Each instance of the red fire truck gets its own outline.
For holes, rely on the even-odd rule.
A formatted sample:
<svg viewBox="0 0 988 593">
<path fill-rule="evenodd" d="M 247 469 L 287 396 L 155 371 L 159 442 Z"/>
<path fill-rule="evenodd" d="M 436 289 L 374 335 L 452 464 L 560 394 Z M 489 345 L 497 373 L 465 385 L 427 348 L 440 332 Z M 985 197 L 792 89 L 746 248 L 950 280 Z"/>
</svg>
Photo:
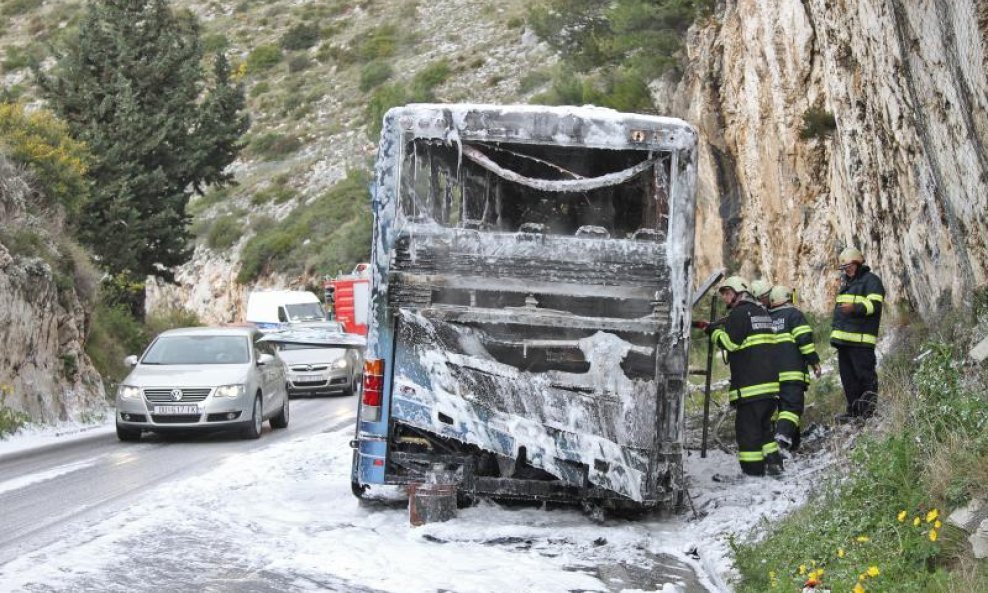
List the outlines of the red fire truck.
<svg viewBox="0 0 988 593">
<path fill-rule="evenodd" d="M 351 274 L 341 274 L 334 278 L 325 280 L 324 285 L 326 306 L 330 309 L 331 316 L 342 324 L 346 332 L 361 335 L 367 335 L 367 320 L 369 305 L 370 283 L 370 267 L 368 263 L 361 263 L 356 265 Z"/>
</svg>

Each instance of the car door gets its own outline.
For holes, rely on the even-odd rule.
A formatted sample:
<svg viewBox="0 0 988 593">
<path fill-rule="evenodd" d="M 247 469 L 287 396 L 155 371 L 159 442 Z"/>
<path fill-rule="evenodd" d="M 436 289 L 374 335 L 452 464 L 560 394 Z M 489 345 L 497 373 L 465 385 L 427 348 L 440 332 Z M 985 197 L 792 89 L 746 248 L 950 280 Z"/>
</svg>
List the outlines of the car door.
<svg viewBox="0 0 988 593">
<path fill-rule="evenodd" d="M 276 401 L 279 390 L 275 382 L 277 375 L 276 369 L 277 359 L 262 365 L 258 365 L 257 368 L 260 379 L 262 394 L 262 407 L 264 416 L 270 415 L 275 408 Z M 255 361 L 259 360 L 261 355 L 270 353 L 268 345 L 265 343 L 254 342 L 254 353 Z"/>
</svg>

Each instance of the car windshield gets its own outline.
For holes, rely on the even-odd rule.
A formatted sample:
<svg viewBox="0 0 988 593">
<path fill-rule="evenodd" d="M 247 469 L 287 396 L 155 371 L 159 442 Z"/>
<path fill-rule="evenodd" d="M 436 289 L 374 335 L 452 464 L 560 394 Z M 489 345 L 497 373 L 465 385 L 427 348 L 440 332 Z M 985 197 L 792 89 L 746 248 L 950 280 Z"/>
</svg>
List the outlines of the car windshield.
<svg viewBox="0 0 988 593">
<path fill-rule="evenodd" d="M 325 319 L 325 315 L 320 304 L 316 303 L 302 303 L 298 304 L 293 304 L 285 305 L 285 308 L 291 321 L 313 321 Z"/>
<path fill-rule="evenodd" d="M 241 336 L 219 336 L 213 335 L 187 336 L 166 336 L 158 338 L 149 349 L 142 360 L 142 364 L 157 365 L 194 365 L 217 364 L 245 364 L 249 362 L 249 347 L 248 338 Z"/>
</svg>

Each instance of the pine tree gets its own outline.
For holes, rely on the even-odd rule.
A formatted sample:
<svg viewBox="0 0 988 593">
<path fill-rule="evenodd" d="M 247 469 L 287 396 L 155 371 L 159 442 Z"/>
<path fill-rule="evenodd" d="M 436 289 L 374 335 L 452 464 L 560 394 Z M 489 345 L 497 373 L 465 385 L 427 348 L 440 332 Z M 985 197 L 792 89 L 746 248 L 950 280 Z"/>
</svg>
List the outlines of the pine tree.
<svg viewBox="0 0 988 593">
<path fill-rule="evenodd" d="M 93 182 L 93 193 L 76 226 L 81 240 L 92 248 L 103 268 L 115 278 L 118 285 L 135 286 L 148 274 L 172 280 L 172 268 L 188 260 L 190 239 L 187 203 L 193 192 L 201 193 L 206 186 L 232 183 L 232 177 L 224 171 L 242 149 L 241 138 L 249 125 L 242 85 L 232 82 L 229 65 L 221 54 L 216 56 L 212 77 L 206 77 L 198 22 L 192 13 L 172 11 L 167 0 L 91 0 L 78 32 L 58 53 L 56 66 L 48 73 L 39 73 L 39 82 L 53 109 L 67 122 L 74 137 L 87 143 L 95 156 L 89 175 Z M 128 304 L 142 315 L 143 293 Z"/>
</svg>

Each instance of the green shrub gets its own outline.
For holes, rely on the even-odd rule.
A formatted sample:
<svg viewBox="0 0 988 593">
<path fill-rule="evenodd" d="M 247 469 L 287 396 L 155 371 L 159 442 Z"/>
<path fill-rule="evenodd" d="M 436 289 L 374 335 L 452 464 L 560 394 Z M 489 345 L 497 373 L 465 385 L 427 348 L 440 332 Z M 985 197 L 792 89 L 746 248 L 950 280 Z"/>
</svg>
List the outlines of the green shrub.
<svg viewBox="0 0 988 593">
<path fill-rule="evenodd" d="M 22 411 L 16 410 L 7 406 L 6 401 L 7 397 L 13 394 L 13 387 L 9 385 L 4 384 L 0 386 L 0 439 L 15 433 L 22 427 L 28 423 L 30 419 L 28 415 Z"/>
<path fill-rule="evenodd" d="M 400 41 L 400 36 L 397 26 L 386 24 L 370 31 L 358 39 L 355 49 L 356 56 L 363 61 L 369 61 L 389 57 L 395 54 Z"/>
<path fill-rule="evenodd" d="M 389 108 L 409 103 L 410 96 L 401 85 L 391 84 L 378 87 L 371 96 L 365 109 L 365 119 L 369 134 L 373 139 L 380 135 L 383 124 L 383 117 Z"/>
<path fill-rule="evenodd" d="M 73 139 L 64 123 L 47 110 L 38 110 L 27 113 L 20 104 L 0 103 L 0 151 L 5 152 L 10 159 L 24 165 L 34 174 L 37 190 L 47 199 L 64 207 L 71 218 L 89 198 L 90 184 L 86 176 L 91 155 L 86 145 Z"/>
<path fill-rule="evenodd" d="M 272 90 L 268 81 L 260 81 L 252 86 L 249 92 L 250 98 L 255 98 Z"/>
<path fill-rule="evenodd" d="M 266 132 L 252 138 L 248 146 L 248 152 L 252 155 L 265 160 L 277 160 L 295 152 L 302 147 L 302 143 L 300 139 L 294 136 L 280 134 L 271 132 Z"/>
<path fill-rule="evenodd" d="M 309 49 L 320 41 L 321 33 L 320 27 L 314 23 L 300 23 L 294 25 L 286 31 L 282 36 L 280 42 L 281 47 L 290 51 Z"/>
<path fill-rule="evenodd" d="M 10 17 L 20 15 L 38 8 L 43 5 L 43 0 L 5 0 L 0 7 L 0 15 Z"/>
<path fill-rule="evenodd" d="M 538 69 L 527 72 L 519 81 L 519 87 L 518 92 L 524 94 L 530 92 L 552 81 L 552 76 L 551 72 L 543 69 Z"/>
<path fill-rule="evenodd" d="M 212 206 L 225 201 L 231 196 L 231 187 L 225 186 L 222 188 L 216 189 L 212 189 L 204 195 L 196 197 L 194 201 L 190 201 L 189 206 L 189 211 L 194 214 L 202 213 Z"/>
<path fill-rule="evenodd" d="M 207 245 L 214 250 L 221 250 L 226 249 L 234 245 L 243 233 L 243 218 L 228 214 L 216 219 L 210 227 L 207 237 Z"/>
<path fill-rule="evenodd" d="M 262 190 L 254 193 L 250 199 L 251 204 L 255 206 L 270 202 L 279 203 L 283 203 L 295 198 L 296 194 L 294 190 L 282 183 L 276 183 Z"/>
<path fill-rule="evenodd" d="M 365 65 L 362 69 L 359 87 L 361 91 L 366 92 L 386 82 L 393 75 L 393 68 L 389 63 L 383 60 L 373 60 Z"/>
<path fill-rule="evenodd" d="M 230 45 L 227 37 L 221 33 L 211 33 L 203 36 L 202 43 L 204 52 L 211 54 L 224 52 L 228 49 Z"/>
<path fill-rule="evenodd" d="M 827 137 L 835 131 L 837 126 L 834 114 L 821 108 L 812 107 L 805 112 L 803 118 L 803 127 L 800 133 L 800 137 L 805 140 L 816 138 L 821 139 Z"/>
<path fill-rule="evenodd" d="M 5 49 L 5 55 L 1 65 L 4 72 L 11 72 L 37 65 L 45 58 L 45 49 L 39 44 L 33 43 L 26 46 L 8 45 Z"/>
<path fill-rule="evenodd" d="M 288 63 L 288 69 L 289 73 L 297 73 L 305 70 L 312 66 L 312 60 L 306 55 L 298 55 L 291 57 Z"/>
<path fill-rule="evenodd" d="M 247 242 L 242 253 L 238 282 L 250 283 L 261 274 L 272 271 L 297 274 L 306 271 L 333 273 L 339 268 L 347 269 L 368 257 L 370 248 L 371 218 L 367 192 L 368 174 L 362 171 L 350 171 L 347 176 L 324 194 L 310 203 L 300 206 L 286 219 L 276 222 L 266 216 L 254 222 L 255 235 Z"/>
<path fill-rule="evenodd" d="M 412 95 L 412 101 L 423 102 L 434 100 L 434 88 L 448 80 L 452 72 L 449 64 L 447 60 L 440 60 L 427 66 L 413 77 L 410 87 Z"/>
<path fill-rule="evenodd" d="M 261 72 L 270 68 L 279 63 L 282 58 L 282 51 L 279 46 L 271 44 L 264 44 L 256 47 L 249 53 L 246 62 L 248 72 L 253 73 Z"/>
</svg>

